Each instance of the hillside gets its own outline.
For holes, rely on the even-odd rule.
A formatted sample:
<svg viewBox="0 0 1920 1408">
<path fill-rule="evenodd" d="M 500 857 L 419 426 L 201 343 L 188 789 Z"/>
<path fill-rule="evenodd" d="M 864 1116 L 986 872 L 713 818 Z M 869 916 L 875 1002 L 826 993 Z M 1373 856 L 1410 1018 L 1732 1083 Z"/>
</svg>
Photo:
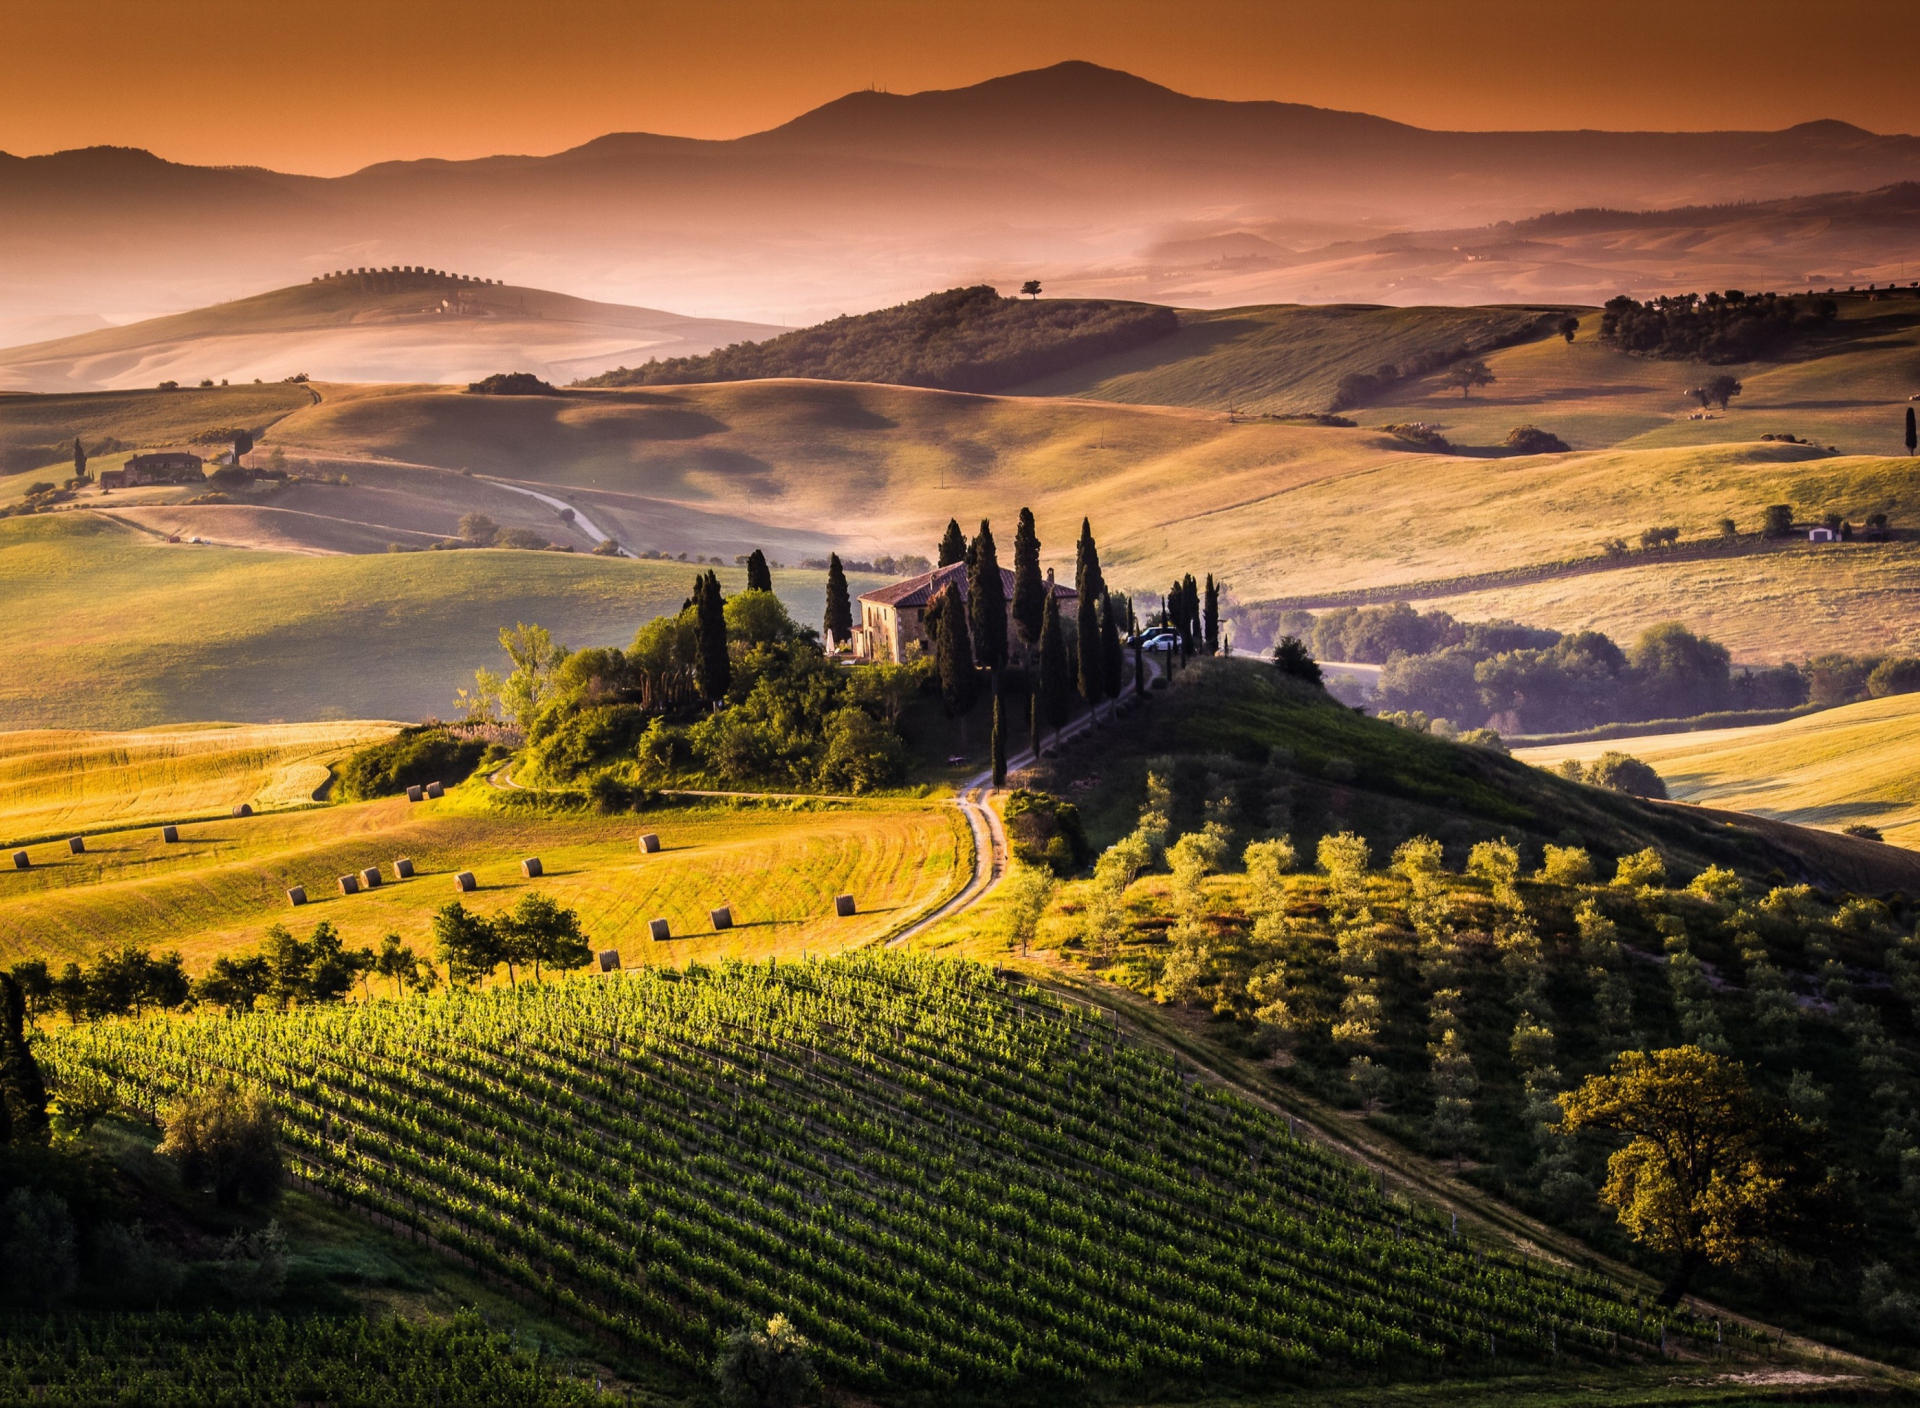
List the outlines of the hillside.
<svg viewBox="0 0 1920 1408">
<path fill-rule="evenodd" d="M 560 382 L 638 357 L 680 357 L 777 331 L 764 325 L 677 315 L 425 270 L 338 273 L 227 303 L 0 351 L 0 389 L 44 392 L 149 387 L 169 379 L 191 386 L 204 379 L 278 382 L 300 371 L 324 381 L 466 383 L 503 370 L 527 371 Z"/>
<path fill-rule="evenodd" d="M 615 387 L 790 378 L 884 383 L 976 392 L 994 391 L 1158 342 L 1172 334 L 1178 324 L 1173 310 L 1145 305 L 1119 305 L 1055 299 L 1044 302 L 1000 297 L 990 285 L 946 291 L 890 309 L 836 320 L 759 343 L 739 343 L 705 356 L 672 357 L 587 378 L 581 385 Z"/>
<path fill-rule="evenodd" d="M 1855 823 L 1877 827 L 1891 844 L 1912 848 L 1920 838 L 1920 770 L 1915 763 L 1915 744 L 1920 738 L 1920 696 L 1899 695 L 1850 705 L 1777 724 L 1694 733 L 1635 737 L 1606 744 L 1572 744 L 1522 750 L 1517 756 L 1543 767 L 1571 758 L 1587 761 L 1610 748 L 1628 752 L 1655 767 L 1676 799 L 1836 830 Z"/>
</svg>

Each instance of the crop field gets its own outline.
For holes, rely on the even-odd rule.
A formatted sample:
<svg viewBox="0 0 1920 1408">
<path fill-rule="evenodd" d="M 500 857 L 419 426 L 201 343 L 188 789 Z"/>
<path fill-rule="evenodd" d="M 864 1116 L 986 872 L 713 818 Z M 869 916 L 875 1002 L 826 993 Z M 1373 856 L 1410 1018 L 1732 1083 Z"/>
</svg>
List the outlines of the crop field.
<svg viewBox="0 0 1920 1408">
<path fill-rule="evenodd" d="M 229 1019 L 167 1019 L 58 1029 L 44 1046 L 56 1080 L 103 1079 L 129 1104 L 149 1109 L 210 1082 L 235 1077 L 275 1092 L 300 1174 L 339 1197 L 432 1237 L 627 1344 L 694 1368 L 741 1316 L 790 1315 L 831 1379 L 866 1391 L 1064 1385 L 1304 1379 L 1328 1368 L 1401 1378 L 1549 1361 L 1602 1363 L 1647 1352 L 1661 1325 L 1609 1283 L 1470 1247 L 1436 1213 L 1383 1197 L 1370 1175 L 1294 1137 L 1284 1118 L 1193 1078 L 1170 1056 L 1125 1042 L 1107 1017 L 968 965 L 874 954 L 806 964 L 738 964 Z"/>
<path fill-rule="evenodd" d="M 259 813 L 313 804 L 315 792 L 329 780 L 329 766 L 359 747 L 392 734 L 392 725 L 368 721 L 283 725 L 188 725 L 125 733 L 48 730 L 0 734 L 0 840 L 14 846 L 40 839 L 227 814 L 243 802 Z"/>
<path fill-rule="evenodd" d="M 1771 725 L 1521 749 L 1515 755 L 1538 766 L 1552 766 L 1569 757 L 1587 761 L 1610 749 L 1627 752 L 1656 768 L 1674 798 L 1830 829 L 1863 822 L 1879 828 L 1889 843 L 1920 849 L 1920 695 L 1899 695 L 1850 705 Z"/>
<path fill-rule="evenodd" d="M 324 557 L 163 544 L 93 515 L 68 513 L 0 521 L 0 641 L 9 665 L 0 675 L 0 726 L 121 729 L 192 720 L 407 718 L 449 715 L 476 668 L 502 665 L 496 633 L 521 621 L 538 622 L 573 647 L 627 643 L 647 619 L 681 609 L 696 570 L 688 564 L 617 560 L 574 554 L 498 550 Z M 788 571 L 776 584 L 799 621 L 818 622 L 824 602 L 824 573 Z M 742 588 L 742 569 L 715 568 L 728 591 Z"/>
<path fill-rule="evenodd" d="M 498 798 L 478 779 L 438 800 L 409 805 L 403 798 L 180 825 L 178 843 L 164 843 L 157 826 L 97 834 L 77 856 L 61 840 L 30 848 L 31 870 L 0 869 L 0 957 L 79 958 L 122 943 L 181 950 L 195 971 L 217 954 L 257 942 L 267 925 L 282 921 L 299 931 L 329 920 L 350 945 L 374 944 L 391 931 L 426 954 L 431 913 L 457 897 L 452 875 L 471 869 L 480 887 L 466 902 L 481 914 L 509 907 L 531 887 L 576 910 L 596 948 L 617 948 L 626 963 L 707 961 L 724 956 L 829 952 L 867 942 L 944 893 L 957 867 L 969 868 L 973 855 L 957 810 L 929 802 L 806 803 L 807 811 L 714 802 L 614 817 L 536 809 L 519 797 Z M 369 868 L 384 872 L 379 889 L 340 895 L 336 878 Z M 833 897 L 852 892 L 862 912 L 854 919 L 834 918 Z M 737 927 L 715 934 L 708 911 L 730 904 Z M 676 939 L 651 942 L 646 922 L 667 917 Z M 402 856 L 415 861 L 416 878 L 397 882 L 391 863 Z M 642 856 L 636 840 L 645 831 L 660 835 L 663 850 Z M 531 855 L 543 861 L 544 878 L 524 879 L 520 862 Z M 292 909 L 285 892 L 303 886 L 311 902 Z"/>
</svg>

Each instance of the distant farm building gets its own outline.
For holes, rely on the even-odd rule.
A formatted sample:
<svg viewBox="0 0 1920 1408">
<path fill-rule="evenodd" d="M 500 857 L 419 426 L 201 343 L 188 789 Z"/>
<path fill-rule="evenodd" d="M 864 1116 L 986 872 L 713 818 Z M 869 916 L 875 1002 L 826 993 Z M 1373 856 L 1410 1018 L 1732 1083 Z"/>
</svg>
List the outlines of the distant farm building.
<svg viewBox="0 0 1920 1408">
<path fill-rule="evenodd" d="M 111 489 L 161 484 L 199 483 L 203 478 L 203 459 L 193 452 L 169 450 L 131 455 L 122 468 L 102 471 L 99 476 L 100 488 Z"/>
<path fill-rule="evenodd" d="M 904 662 L 915 642 L 925 649 L 930 644 L 924 625 L 926 610 L 949 583 L 954 585 L 964 607 L 967 598 L 967 567 L 958 562 L 862 595 L 859 599 L 860 616 L 850 638 L 856 660 Z M 1078 601 L 1074 589 L 1054 583 L 1049 569 L 1047 587 L 1060 602 L 1062 615 L 1071 615 Z M 1004 594 L 1010 610 L 1014 587 L 1014 572 L 1004 567 L 1000 569 Z"/>
</svg>

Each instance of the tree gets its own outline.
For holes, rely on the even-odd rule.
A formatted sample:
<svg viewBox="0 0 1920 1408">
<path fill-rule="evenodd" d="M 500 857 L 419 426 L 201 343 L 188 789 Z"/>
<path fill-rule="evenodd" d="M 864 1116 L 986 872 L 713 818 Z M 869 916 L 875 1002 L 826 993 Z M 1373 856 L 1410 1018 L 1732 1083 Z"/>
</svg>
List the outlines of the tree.
<svg viewBox="0 0 1920 1408">
<path fill-rule="evenodd" d="M 164 1138 L 157 1151 L 178 1161 L 183 1179 L 190 1187 L 211 1187 L 220 1206 L 231 1207 L 243 1201 L 266 1202 L 276 1197 L 285 1174 L 277 1114 L 264 1094 L 254 1090 L 242 1093 L 230 1085 L 186 1097 L 167 1112 Z"/>
<path fill-rule="evenodd" d="M 756 547 L 748 556 L 746 563 L 746 589 L 765 591 L 771 593 L 773 589 L 770 571 L 765 554 Z"/>
<path fill-rule="evenodd" d="M 1779 1232 L 1796 1199 L 1795 1174 L 1776 1146 L 1777 1122 L 1751 1090 L 1745 1065 L 1692 1046 L 1652 1052 L 1630 1051 L 1620 1054 L 1609 1073 L 1589 1077 L 1578 1090 L 1559 1096 L 1564 1130 L 1603 1129 L 1626 1133 L 1631 1141 L 1611 1155 L 1601 1197 L 1638 1242 L 1678 1259 L 1675 1274 L 1659 1299 L 1666 1307 L 1676 1304 L 1694 1273 L 1704 1264 L 1733 1265 L 1744 1261 Z"/>
<path fill-rule="evenodd" d="M 1014 546 L 1014 586 L 1010 613 L 1020 632 L 1024 644 L 1030 649 L 1037 644 L 1042 629 L 1047 588 L 1041 572 L 1039 557 L 1041 544 L 1037 536 L 1035 521 L 1030 509 L 1021 508 Z"/>
<path fill-rule="evenodd" d="M 1031 299 L 1036 299 L 1042 292 L 1041 282 L 1037 280 L 1028 280 L 1022 284 L 1020 292 Z"/>
<path fill-rule="evenodd" d="M 1573 343 L 1579 328 L 1579 318 L 1572 316 L 1568 316 L 1560 321 L 1557 326 L 1557 330 L 1569 345 Z"/>
<path fill-rule="evenodd" d="M 1090 596 L 1097 596 L 1104 593 L 1105 585 L 1099 563 L 1097 545 L 1091 532 L 1089 520 L 1083 517 L 1082 529 L 1076 546 L 1076 566 L 1075 589 L 1083 600 Z"/>
<path fill-rule="evenodd" d="M 838 554 L 830 554 L 827 579 L 824 630 L 836 645 L 845 643 L 850 637 L 852 629 L 852 616 L 849 590 L 844 571 Z"/>
<path fill-rule="evenodd" d="M 992 721 L 990 743 L 991 777 L 994 788 L 1004 788 L 1007 780 L 1007 751 L 1006 728 L 1004 716 L 1003 696 L 996 687 L 992 699 Z"/>
<path fill-rule="evenodd" d="M 796 1408 L 815 1396 L 819 1379 L 809 1357 L 810 1345 L 783 1315 L 775 1315 L 762 1330 L 747 1322 L 728 1336 L 714 1366 L 722 1402 L 730 1408 Z"/>
<path fill-rule="evenodd" d="M 1316 686 L 1322 686 L 1322 672 L 1305 645 L 1297 636 L 1286 635 L 1275 645 L 1272 655 L 1276 668 L 1283 675 Z"/>
<path fill-rule="evenodd" d="M 1045 603 L 1039 650 L 1039 688 L 1040 708 L 1051 727 L 1056 731 L 1066 723 L 1071 714 L 1072 674 L 1068 661 L 1058 598 L 1050 594 Z"/>
<path fill-rule="evenodd" d="M 266 957 L 258 953 L 241 956 L 221 956 L 215 959 L 206 973 L 193 987 L 196 1001 L 220 1007 L 230 1016 L 252 1011 L 260 998 L 267 995 L 273 984 Z"/>
<path fill-rule="evenodd" d="M 1790 536 L 1793 531 L 1793 511 L 1791 506 L 1786 504 L 1778 504 L 1766 507 L 1763 516 L 1763 536 L 1774 539 Z"/>
<path fill-rule="evenodd" d="M 536 624 L 517 623 L 513 629 L 500 628 L 499 640 L 513 667 L 506 679 L 498 683 L 497 692 L 501 706 L 519 728 L 527 729 L 551 696 L 554 673 L 569 655 L 567 647 L 554 641 L 549 630 Z"/>
<path fill-rule="evenodd" d="M 1016 946 L 1023 955 L 1027 953 L 1057 888 L 1057 877 L 1047 864 L 1016 864 L 997 892 L 1002 902 L 1002 913 L 1010 948 Z"/>
<path fill-rule="evenodd" d="M 1101 691 L 1104 698 L 1115 701 L 1119 698 L 1124 684 L 1125 660 L 1120 628 L 1118 607 L 1112 593 L 1102 596 L 1100 615 L 1100 637 Z"/>
<path fill-rule="evenodd" d="M 716 574 L 711 571 L 696 578 L 693 601 L 696 609 L 697 655 L 695 666 L 695 681 L 702 700 L 711 708 L 717 708 L 725 702 L 731 682 L 731 664 L 727 646 L 724 598 Z"/>
<path fill-rule="evenodd" d="M 591 958 L 591 949 L 580 927 L 577 912 L 561 907 L 546 894 L 531 891 L 524 893 L 511 913 L 496 917 L 492 924 L 499 937 L 501 951 L 509 966 L 511 983 L 515 963 L 533 963 L 538 981 L 542 963 L 565 969 L 579 968 Z"/>
<path fill-rule="evenodd" d="M 967 546 L 966 541 L 955 519 L 950 518 L 949 522 L 938 547 L 937 558 L 937 565 L 943 567 L 962 562 L 966 555 Z"/>
<path fill-rule="evenodd" d="M 232 446 L 235 466 L 239 465 L 241 459 L 255 448 L 254 438 L 250 431 L 241 428 L 233 435 Z"/>
<path fill-rule="evenodd" d="M 1470 396 L 1472 387 L 1491 385 L 1498 379 L 1482 360 L 1474 360 L 1451 367 L 1442 379 L 1444 385 L 1460 387 L 1464 399 Z"/>
<path fill-rule="evenodd" d="M 1205 650 L 1208 655 L 1217 654 L 1219 647 L 1219 588 L 1212 575 L 1208 573 L 1205 584 L 1202 626 Z"/>
<path fill-rule="evenodd" d="M 1078 602 L 1075 645 L 1077 656 L 1077 687 L 1090 713 L 1095 711 L 1104 694 L 1105 671 L 1101 645 L 1101 630 L 1099 598 L 1091 594 L 1082 594 Z"/>
<path fill-rule="evenodd" d="M 488 546 L 495 542 L 500 532 L 499 525 L 488 516 L 477 512 L 471 512 L 460 518 L 457 531 L 461 539 L 474 546 Z"/>
<path fill-rule="evenodd" d="M 391 933 L 386 935 L 376 956 L 373 971 L 380 976 L 393 981 L 396 998 L 401 994 L 403 984 L 414 985 L 420 981 L 420 960 L 411 947 L 403 944 L 399 936 Z"/>
<path fill-rule="evenodd" d="M 10 974 L 0 974 L 0 1144 L 45 1144 L 49 1138 L 48 1099 L 43 1076 L 29 1046 L 25 1032 L 26 994 L 22 985 Z"/>
<path fill-rule="evenodd" d="M 471 983 L 489 976 L 503 959 L 501 938 L 490 920 L 470 913 L 460 901 L 451 901 L 435 914 L 431 927 L 437 958 L 448 966 L 450 981 Z"/>
<path fill-rule="evenodd" d="M 87 478 L 87 470 L 88 458 L 80 438 L 76 436 L 73 442 L 72 453 L 72 459 L 75 478 Z M 1909 432 L 1911 436 L 1912 414 L 1909 410 Z"/>
<path fill-rule="evenodd" d="M 979 533 L 973 541 L 968 567 L 967 606 L 972 646 L 976 665 L 996 672 L 1008 663 L 1008 607 L 995 544 L 988 521 L 982 520 Z"/>
<path fill-rule="evenodd" d="M 1731 375 L 1717 374 L 1698 386 L 1689 389 L 1687 394 L 1696 399 L 1703 409 L 1717 403 L 1724 412 L 1728 408 L 1730 400 L 1740 395 L 1743 390 L 1742 384 Z"/>
<path fill-rule="evenodd" d="M 965 611 L 954 583 L 947 582 L 926 614 L 926 624 L 933 638 L 936 666 L 943 703 L 948 717 L 959 719 L 963 748 L 966 733 L 965 719 L 977 700 L 977 683 L 975 664 Z"/>
<path fill-rule="evenodd" d="M 1914 407 L 1910 406 L 1906 409 L 1905 418 L 1905 429 L 1904 442 L 1909 455 L 1913 455 L 1920 446 L 1920 429 L 1916 425 L 1916 415 Z"/>
</svg>

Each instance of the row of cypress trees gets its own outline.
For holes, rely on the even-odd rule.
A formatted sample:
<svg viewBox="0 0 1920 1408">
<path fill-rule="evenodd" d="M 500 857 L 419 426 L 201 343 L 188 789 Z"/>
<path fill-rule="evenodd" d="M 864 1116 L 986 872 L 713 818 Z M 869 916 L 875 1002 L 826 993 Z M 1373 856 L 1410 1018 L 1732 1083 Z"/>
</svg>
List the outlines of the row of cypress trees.
<svg viewBox="0 0 1920 1408">
<path fill-rule="evenodd" d="M 1216 654 L 1220 646 L 1220 589 L 1212 574 L 1207 574 L 1203 589 L 1190 573 L 1174 583 L 1162 599 L 1161 622 L 1179 634 L 1183 659 L 1194 653 Z"/>
</svg>

